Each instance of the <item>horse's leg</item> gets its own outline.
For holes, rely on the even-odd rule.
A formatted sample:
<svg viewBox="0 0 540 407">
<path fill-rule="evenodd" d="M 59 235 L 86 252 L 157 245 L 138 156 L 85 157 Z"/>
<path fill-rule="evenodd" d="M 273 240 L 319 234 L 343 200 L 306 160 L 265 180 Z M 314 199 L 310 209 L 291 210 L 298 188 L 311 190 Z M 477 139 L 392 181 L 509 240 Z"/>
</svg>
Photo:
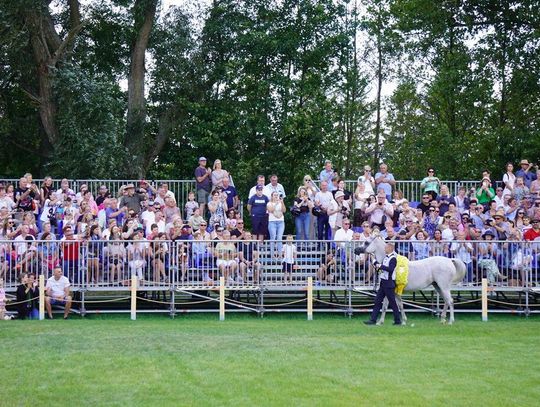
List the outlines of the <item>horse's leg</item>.
<svg viewBox="0 0 540 407">
<path fill-rule="evenodd" d="M 441 293 L 444 299 L 445 303 L 445 308 L 449 308 L 450 312 L 450 318 L 448 322 L 451 325 L 454 321 L 454 310 L 453 301 L 450 290 L 449 289 L 443 290 L 441 288 Z"/>
<path fill-rule="evenodd" d="M 383 301 L 383 303 L 381 311 L 381 315 L 378 322 L 377 321 L 377 325 L 382 325 L 384 324 L 385 316 L 388 306 L 388 301 L 386 297 L 385 297 Z"/>
<path fill-rule="evenodd" d="M 398 294 L 395 295 L 395 296 L 397 304 L 401 314 L 401 317 L 402 325 L 406 325 L 407 319 L 404 309 L 403 301 L 402 300 L 402 296 Z"/>
<path fill-rule="evenodd" d="M 446 314 L 448 309 L 448 304 L 442 289 L 441 289 L 437 283 L 433 283 L 433 286 L 436 290 L 439 295 L 439 296 L 443 298 L 444 303 L 442 311 L 440 315 L 440 321 L 443 325 L 447 322 L 446 318 Z"/>
</svg>

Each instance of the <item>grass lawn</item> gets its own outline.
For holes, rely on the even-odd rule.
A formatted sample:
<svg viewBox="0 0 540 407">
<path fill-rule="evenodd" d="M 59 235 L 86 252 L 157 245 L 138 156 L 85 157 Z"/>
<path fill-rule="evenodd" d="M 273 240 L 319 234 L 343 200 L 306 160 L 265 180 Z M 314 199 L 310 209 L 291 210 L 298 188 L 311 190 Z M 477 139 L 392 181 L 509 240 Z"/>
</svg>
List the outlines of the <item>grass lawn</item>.
<svg viewBox="0 0 540 407">
<path fill-rule="evenodd" d="M 253 315 L 228 314 L 225 322 L 219 322 L 216 314 L 188 314 L 172 320 L 165 316 L 140 315 L 138 321 L 130 321 L 128 315 L 91 316 L 84 319 L 34 321 L 0 322 L 0 406 L 67 405 L 71 406 L 138 405 L 152 406 L 173 405 L 295 406 L 330 405 L 405 405 L 409 406 L 458 405 L 476 406 L 489 405 L 538 405 L 540 398 L 540 318 L 491 315 L 489 323 L 481 323 L 479 315 L 458 315 L 455 326 L 441 326 L 436 319 L 426 315 L 409 315 L 415 326 L 395 327 L 390 324 L 383 327 L 363 326 L 361 316 L 350 320 L 340 315 L 314 315 L 315 321 L 307 322 L 304 315 L 276 314 L 260 319 Z"/>
</svg>

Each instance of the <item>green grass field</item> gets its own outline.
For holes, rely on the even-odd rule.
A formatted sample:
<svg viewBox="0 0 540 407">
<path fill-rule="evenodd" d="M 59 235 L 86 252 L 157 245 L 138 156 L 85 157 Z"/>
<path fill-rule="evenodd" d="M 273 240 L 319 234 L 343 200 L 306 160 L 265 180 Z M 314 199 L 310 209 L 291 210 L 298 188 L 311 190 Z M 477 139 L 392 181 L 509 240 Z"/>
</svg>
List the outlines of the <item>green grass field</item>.
<svg viewBox="0 0 540 407">
<path fill-rule="evenodd" d="M 455 326 L 441 326 L 435 318 L 424 315 L 409 315 L 414 327 L 372 327 L 361 325 L 362 317 L 347 319 L 340 315 L 315 315 L 315 321 L 307 322 L 304 315 L 267 315 L 263 320 L 251 315 L 227 315 L 227 321 L 219 322 L 216 315 L 189 314 L 172 320 L 164 316 L 141 315 L 137 321 L 130 321 L 128 315 L 92 316 L 84 319 L 0 322 L 0 406 L 81 405 L 99 406 L 110 405 L 181 406 L 186 405 L 276 406 L 385 405 L 430 406 L 435 405 L 537 405 L 540 398 L 540 317 L 491 316 L 488 323 L 480 323 L 480 316 L 459 315 Z"/>
</svg>

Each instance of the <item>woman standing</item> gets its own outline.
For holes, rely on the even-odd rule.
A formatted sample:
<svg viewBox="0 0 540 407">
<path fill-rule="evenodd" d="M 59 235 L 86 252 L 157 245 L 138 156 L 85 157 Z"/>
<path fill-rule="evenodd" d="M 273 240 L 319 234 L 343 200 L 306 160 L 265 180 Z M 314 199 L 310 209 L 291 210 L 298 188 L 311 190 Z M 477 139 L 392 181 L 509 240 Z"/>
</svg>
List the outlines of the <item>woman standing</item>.
<svg viewBox="0 0 540 407">
<path fill-rule="evenodd" d="M 508 195 L 506 194 L 513 196 L 516 177 L 513 171 L 514 168 L 512 162 L 511 164 L 510 162 L 506 164 L 506 171 L 502 179 L 505 186 L 503 192 L 503 196 Z"/>
<path fill-rule="evenodd" d="M 440 194 L 436 199 L 439 204 L 440 217 L 441 216 L 442 216 L 447 212 L 450 205 L 451 204 L 456 205 L 456 202 L 453 196 L 450 194 L 449 189 L 447 185 L 444 184 L 440 186 Z"/>
<path fill-rule="evenodd" d="M 209 227 L 208 229 L 211 231 L 218 225 L 223 228 L 225 228 L 227 207 L 226 198 L 226 194 L 222 193 L 218 190 L 214 190 L 212 193 L 212 200 L 208 203 L 208 208 L 210 212 Z"/>
<path fill-rule="evenodd" d="M 267 204 L 267 209 L 269 216 L 268 229 L 271 242 L 271 250 L 272 256 L 279 256 L 275 251 L 275 241 L 277 241 L 277 245 L 278 253 L 281 253 L 282 247 L 282 242 L 284 230 L 285 229 L 284 214 L 287 211 L 284 203 L 278 192 L 272 192 L 271 199 Z"/>
<path fill-rule="evenodd" d="M 303 187 L 299 187 L 298 191 L 297 196 L 294 201 L 294 207 L 297 208 L 298 213 L 295 217 L 296 240 L 308 240 L 310 235 L 310 212 L 314 205 L 312 200 L 309 198 L 307 190 Z"/>
<path fill-rule="evenodd" d="M 367 218 L 365 215 L 365 210 L 369 205 L 369 193 L 365 191 L 365 183 L 358 181 L 356 189 L 354 194 L 354 198 L 353 227 L 359 228 L 362 224 Z"/>
<path fill-rule="evenodd" d="M 218 187 L 223 187 L 223 180 L 225 177 L 229 177 L 229 173 L 226 170 L 222 169 L 222 163 L 220 159 L 216 159 L 213 166 L 213 170 L 211 174 L 212 188 L 213 190 Z"/>
<path fill-rule="evenodd" d="M 24 319 L 28 318 L 33 319 L 39 319 L 39 307 L 38 303 L 39 299 L 39 291 L 35 284 L 35 275 L 32 273 L 23 273 L 20 278 L 21 283 L 18 287 L 16 293 L 16 301 L 20 303 L 18 306 L 18 313 L 19 319 Z"/>
<path fill-rule="evenodd" d="M 425 194 L 430 194 L 434 200 L 439 193 L 439 189 L 441 182 L 438 177 L 435 176 L 435 172 L 434 168 L 430 167 L 427 171 L 427 176 L 421 182 L 420 186 L 424 191 Z"/>
</svg>

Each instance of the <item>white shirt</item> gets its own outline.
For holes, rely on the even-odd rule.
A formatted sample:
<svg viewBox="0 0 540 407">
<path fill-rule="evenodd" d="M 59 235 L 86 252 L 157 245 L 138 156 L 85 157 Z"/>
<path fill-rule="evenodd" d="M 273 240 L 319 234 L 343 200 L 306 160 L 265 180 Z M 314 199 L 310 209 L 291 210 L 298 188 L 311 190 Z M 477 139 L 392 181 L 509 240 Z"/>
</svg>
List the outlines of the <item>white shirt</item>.
<svg viewBox="0 0 540 407">
<path fill-rule="evenodd" d="M 288 244 L 288 243 L 283 245 L 282 252 L 284 256 L 283 258 L 283 262 L 290 264 L 294 264 L 294 257 L 297 251 L 296 246 L 293 244 Z"/>
<path fill-rule="evenodd" d="M 57 281 L 53 275 L 47 281 L 46 285 L 46 289 L 51 289 L 51 293 L 53 297 L 60 297 L 64 298 L 66 294 L 65 293 L 65 288 L 70 287 L 70 283 L 68 278 L 62 275 Z"/>
<path fill-rule="evenodd" d="M 10 211 L 16 206 L 13 200 L 8 196 L 4 196 L 3 198 L 0 198 L 0 209 L 5 208 L 6 208 Z"/>
<path fill-rule="evenodd" d="M 348 242 L 352 241 L 353 236 L 354 232 L 349 228 L 346 232 L 344 228 L 340 228 L 335 232 L 334 239 L 335 242 Z M 340 246 L 344 247 L 344 243 L 341 243 Z"/>
<path fill-rule="evenodd" d="M 270 191 L 270 193 L 276 192 L 282 195 L 282 198 L 285 198 L 286 196 L 284 188 L 281 183 L 277 183 L 275 187 L 270 183 L 264 187 Z"/>
<path fill-rule="evenodd" d="M 155 223 L 155 212 L 147 210 L 146 210 L 141 214 L 141 218 L 142 222 L 145 227 L 146 234 L 149 235 L 151 232 L 151 225 Z"/>
<path fill-rule="evenodd" d="M 315 201 L 319 201 L 320 204 L 323 209 L 328 209 L 332 201 L 334 200 L 333 195 L 330 191 L 325 192 L 319 191 L 315 196 Z"/>
</svg>

